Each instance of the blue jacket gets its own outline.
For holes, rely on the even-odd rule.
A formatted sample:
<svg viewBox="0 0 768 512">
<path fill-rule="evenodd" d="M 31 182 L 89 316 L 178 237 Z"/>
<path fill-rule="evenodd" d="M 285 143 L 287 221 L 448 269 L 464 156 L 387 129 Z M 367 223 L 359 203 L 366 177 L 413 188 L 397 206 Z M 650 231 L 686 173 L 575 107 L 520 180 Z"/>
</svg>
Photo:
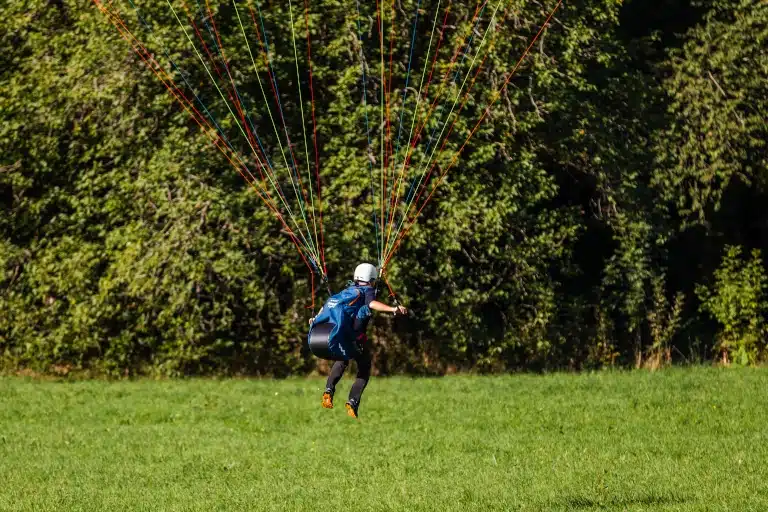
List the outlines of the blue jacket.
<svg viewBox="0 0 768 512">
<path fill-rule="evenodd" d="M 310 327 L 310 333 L 315 326 L 324 323 L 330 323 L 334 325 L 329 338 L 329 350 L 336 355 L 345 358 L 353 358 L 357 353 L 355 342 L 356 338 L 365 331 L 368 322 L 372 314 L 369 305 L 375 298 L 376 293 L 374 288 L 370 286 L 362 286 L 352 285 L 330 297 L 312 323 Z"/>
</svg>

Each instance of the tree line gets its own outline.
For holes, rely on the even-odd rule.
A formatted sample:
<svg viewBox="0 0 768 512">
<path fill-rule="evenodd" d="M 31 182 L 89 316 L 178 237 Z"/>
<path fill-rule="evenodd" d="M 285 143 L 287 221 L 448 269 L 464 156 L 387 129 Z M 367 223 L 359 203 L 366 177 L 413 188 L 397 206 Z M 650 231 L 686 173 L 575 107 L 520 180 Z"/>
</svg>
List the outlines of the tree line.
<svg viewBox="0 0 768 512">
<path fill-rule="evenodd" d="M 403 319 L 377 318 L 371 331 L 378 372 L 442 373 L 459 370 L 497 371 L 661 365 L 712 360 L 754 365 L 768 357 L 766 341 L 768 214 L 765 189 L 768 164 L 768 4 L 760 0 L 565 1 L 422 212 L 386 271 L 394 290 L 415 314 Z M 82 371 L 109 375 L 302 374 L 321 366 L 305 349 L 306 325 L 312 303 L 312 280 L 281 225 L 210 143 L 94 5 L 86 0 L 32 0 L 5 5 L 0 33 L 0 233 L 0 365 L 7 370 Z M 364 1 L 360 41 L 353 1 L 315 0 L 308 2 L 320 174 L 325 200 L 325 243 L 331 289 L 343 287 L 356 263 L 376 259 L 364 118 L 377 113 L 380 86 L 375 10 Z M 554 4 L 504 0 L 487 56 L 446 148 L 448 156 L 458 150 Z M 186 40 L 162 3 L 141 5 L 141 19 L 127 2 L 113 2 L 151 43 L 159 59 L 174 58 L 194 87 L 211 88 Z M 397 0 L 392 27 L 393 92 L 404 91 L 413 26 L 416 64 L 423 63 L 438 1 Z M 266 32 L 273 36 L 274 72 L 281 91 L 288 131 L 301 134 L 295 63 L 284 2 L 262 2 Z M 253 102 L 257 126 L 267 123 L 231 2 L 209 2 L 242 95 Z M 457 37 L 470 35 L 475 2 L 441 2 L 440 12 L 447 8 L 445 48 L 436 70 L 445 70 Z M 367 66 L 371 104 L 361 103 L 361 66 Z M 210 94 L 211 110 L 226 108 Z M 274 149 L 277 141 L 266 133 L 265 144 Z M 307 37 L 299 33 L 296 40 L 304 51 Z M 374 141 L 384 127 L 373 123 Z"/>
</svg>

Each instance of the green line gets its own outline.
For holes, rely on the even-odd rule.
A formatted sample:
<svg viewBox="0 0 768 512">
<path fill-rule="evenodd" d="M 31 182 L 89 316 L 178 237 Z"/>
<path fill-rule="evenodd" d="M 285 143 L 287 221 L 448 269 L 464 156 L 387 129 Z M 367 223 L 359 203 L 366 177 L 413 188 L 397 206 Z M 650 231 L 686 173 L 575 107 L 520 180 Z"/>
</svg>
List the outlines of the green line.
<svg viewBox="0 0 768 512">
<path fill-rule="evenodd" d="M 280 135 L 274 120 L 258 70 L 241 18 L 239 14 L 239 10 L 235 0 L 233 0 L 233 4 L 241 31 L 243 35 L 254 69 L 265 103 L 276 137 L 278 143 L 281 150 L 281 154 L 291 179 L 292 186 L 296 195 L 301 210 L 301 200 L 286 158 L 284 149 L 281 142 Z M 292 211 L 285 201 L 286 200 L 280 200 L 290 214 L 297 228 L 299 227 L 293 216 Z M 273 182 L 273 188 L 277 189 Z"/>
<path fill-rule="evenodd" d="M 258 162 L 261 162 L 259 156 L 245 132 L 245 131 L 229 105 L 229 103 L 213 77 L 211 71 L 205 63 L 203 57 L 181 21 L 178 14 L 169 0 L 165 0 L 172 13 L 188 40 L 208 76 L 221 97 L 240 131 L 253 152 Z M 319 257 L 317 253 L 317 249 L 308 242 L 301 229 L 293 216 L 291 218 L 308 249 L 308 253 L 319 262 Z M 304 223 L 307 227 L 307 232 L 311 233 L 305 215 L 304 218 Z"/>
<path fill-rule="evenodd" d="M 494 11 L 488 26 L 484 32 L 483 37 L 470 65 L 467 73 L 457 94 L 451 109 L 447 117 L 443 127 L 437 139 L 430 155 L 422 171 L 416 190 L 420 187 L 430 163 L 437 149 L 440 140 L 448 124 L 448 120 L 453 112 L 474 66 L 476 60 L 480 53 L 480 51 L 483 47 L 490 29 L 493 25 L 498 10 L 504 0 L 499 0 Z M 395 234 L 395 241 L 401 231 L 408 214 L 415 200 L 416 195 L 408 204 L 405 214 L 402 219 Z M 388 243 L 387 249 L 390 248 Z"/>
<path fill-rule="evenodd" d="M 439 12 L 441 0 L 438 0 L 429 43 L 422 75 L 417 96 L 417 102 L 412 120 L 412 124 L 409 135 L 408 143 L 406 147 L 410 147 L 412 140 L 415 123 L 419 111 L 421 100 L 421 92 L 423 87 L 424 79 L 426 75 L 426 69 L 429 62 L 429 56 L 431 52 L 431 48 L 437 20 L 439 16 Z M 406 149 L 406 155 L 403 161 L 403 166 L 401 170 L 401 177 L 404 177 L 405 165 L 409 153 Z M 402 179 L 396 193 L 396 197 L 399 197 L 404 179 Z M 391 232 L 391 225 L 387 239 L 387 245 L 389 243 Z M 404 104 L 402 108 L 406 108 Z"/>
<path fill-rule="evenodd" d="M 242 126 L 233 112 L 223 93 L 217 83 L 197 48 L 172 5 L 170 0 L 166 0 L 167 3 L 183 32 L 192 46 L 213 84 L 218 92 L 239 129 L 254 153 L 258 162 L 260 162 L 258 155 L 247 136 Z M 294 222 L 309 250 L 315 248 L 306 240 L 297 223 Z M 310 254 L 319 260 L 317 253 L 310 250 Z M 308 233 L 309 227 L 304 218 Z"/>
<path fill-rule="evenodd" d="M 292 12 L 292 1 L 289 0 L 289 11 L 291 26 L 291 30 L 296 68 L 297 76 L 297 86 L 299 94 L 299 102 L 301 115 L 303 136 L 305 145 L 305 156 L 306 160 L 310 195 L 310 203 L 312 211 L 312 218 L 314 230 L 316 247 L 319 247 L 319 242 L 316 219 L 314 201 L 314 196 L 312 186 L 312 181 L 306 131 L 306 127 L 301 86 L 300 72 L 299 68 L 294 23 Z"/>
<path fill-rule="evenodd" d="M 270 183 L 277 193 L 281 203 L 284 207 L 294 222 L 298 226 L 294 218 L 294 215 L 292 210 L 281 193 L 279 186 L 279 184 L 276 184 L 276 174 L 274 168 L 270 165 L 264 167 L 271 169 L 273 173 L 267 172 Z M 238 21 L 245 38 L 244 28 L 240 19 L 235 0 L 233 0 L 233 6 L 236 10 Z M 247 37 L 246 38 L 246 44 L 248 44 Z M 268 165 L 270 160 L 267 160 Z"/>
<path fill-rule="evenodd" d="M 381 97 L 380 101 L 381 121 L 380 128 L 381 132 L 380 137 L 380 154 L 381 176 L 381 195 L 380 193 L 382 213 L 381 211 L 381 246 L 384 247 L 384 240 L 385 222 L 383 212 L 384 198 L 386 197 L 385 182 L 384 152 L 385 140 L 385 110 L 385 95 L 384 91 L 385 87 L 385 66 L 383 40 L 384 40 L 384 0 L 379 4 L 381 5 L 380 24 L 380 44 L 381 66 Z M 379 269 L 383 264 L 383 259 L 379 263 Z"/>
</svg>

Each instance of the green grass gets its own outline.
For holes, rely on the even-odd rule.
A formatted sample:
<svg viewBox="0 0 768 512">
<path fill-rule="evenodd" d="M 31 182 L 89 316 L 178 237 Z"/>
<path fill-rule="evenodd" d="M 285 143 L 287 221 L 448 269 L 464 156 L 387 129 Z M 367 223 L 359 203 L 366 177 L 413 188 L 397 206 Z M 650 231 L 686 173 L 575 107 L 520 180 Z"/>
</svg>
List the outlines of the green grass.
<svg viewBox="0 0 768 512">
<path fill-rule="evenodd" d="M 322 380 L 224 380 L 101 382 L 56 382 L 0 377 L 0 510 L 83 510 L 106 511 L 143 510 L 484 510 L 768 510 L 768 369 L 731 369 L 697 368 L 650 373 L 628 372 L 573 375 L 373 379 L 365 393 L 359 422 L 347 417 L 342 407 L 351 379 L 343 379 L 333 411 L 319 408 Z"/>
</svg>

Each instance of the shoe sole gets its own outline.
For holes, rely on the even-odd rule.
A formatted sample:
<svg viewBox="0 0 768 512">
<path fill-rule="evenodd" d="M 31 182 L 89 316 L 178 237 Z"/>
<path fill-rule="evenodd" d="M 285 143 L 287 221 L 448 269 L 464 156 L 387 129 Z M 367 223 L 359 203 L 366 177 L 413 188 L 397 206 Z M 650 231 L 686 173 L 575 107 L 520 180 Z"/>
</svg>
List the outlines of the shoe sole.
<svg viewBox="0 0 768 512">
<path fill-rule="evenodd" d="M 347 403 L 345 405 L 347 412 L 348 415 L 353 418 L 357 419 L 357 413 L 356 413 L 351 405 Z"/>
<path fill-rule="evenodd" d="M 333 408 L 333 404 L 332 397 L 329 393 L 324 393 L 322 399 L 322 407 L 327 409 L 331 409 Z"/>
</svg>

